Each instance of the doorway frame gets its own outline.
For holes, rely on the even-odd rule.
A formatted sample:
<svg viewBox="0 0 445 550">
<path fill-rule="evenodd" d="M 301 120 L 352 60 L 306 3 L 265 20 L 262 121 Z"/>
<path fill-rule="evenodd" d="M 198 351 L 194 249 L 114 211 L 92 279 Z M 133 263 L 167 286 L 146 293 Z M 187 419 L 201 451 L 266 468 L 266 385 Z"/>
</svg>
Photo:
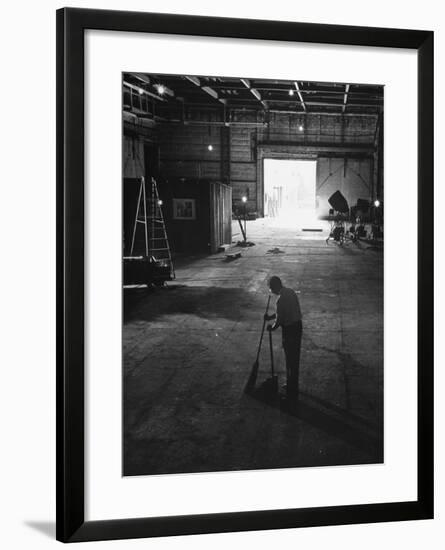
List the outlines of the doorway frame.
<svg viewBox="0 0 445 550">
<path fill-rule="evenodd" d="M 276 160 L 301 161 L 314 162 L 316 163 L 315 170 L 315 197 L 317 192 L 318 170 L 319 169 L 318 156 L 317 154 L 305 154 L 304 157 L 297 157 L 290 153 L 281 153 L 281 152 L 277 155 L 271 156 L 268 154 L 262 158 L 261 165 L 261 180 L 260 178 L 261 195 L 259 198 L 257 194 L 257 208 L 260 213 L 261 211 L 261 217 L 264 217 L 264 191 L 265 187 L 264 174 L 264 165 L 266 160 Z M 258 205 L 261 199 L 261 207 Z"/>
<path fill-rule="evenodd" d="M 318 153 L 305 150 L 305 148 L 298 145 L 258 145 L 257 152 L 257 184 L 256 205 L 257 211 L 261 217 L 264 217 L 264 161 L 267 159 L 305 161 L 317 161 L 318 157 Z M 318 175 L 318 162 L 316 164 L 316 182 Z"/>
<path fill-rule="evenodd" d="M 256 166 L 257 172 L 256 203 L 257 212 L 260 217 L 264 217 L 264 159 L 268 158 L 272 159 L 293 160 L 316 160 L 327 157 L 338 158 L 370 158 L 374 163 L 374 151 L 373 147 L 366 144 L 362 144 L 353 146 L 335 145 L 312 145 L 268 143 L 259 143 L 257 146 L 257 162 Z M 319 178 L 319 164 L 317 161 L 316 172 L 316 181 L 318 184 Z"/>
</svg>

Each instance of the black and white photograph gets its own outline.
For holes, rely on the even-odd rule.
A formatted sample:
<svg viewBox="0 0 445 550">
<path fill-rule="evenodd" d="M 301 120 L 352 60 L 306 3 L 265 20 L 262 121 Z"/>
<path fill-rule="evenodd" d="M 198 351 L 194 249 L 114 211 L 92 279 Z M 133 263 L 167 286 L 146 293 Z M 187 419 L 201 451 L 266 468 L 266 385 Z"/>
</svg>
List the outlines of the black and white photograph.
<svg viewBox="0 0 445 550">
<path fill-rule="evenodd" d="M 189 219 L 193 220 L 196 219 L 195 208 L 195 199 L 181 199 L 173 198 L 173 219 Z"/>
<path fill-rule="evenodd" d="M 11 550 L 53 550 L 61 544 L 84 543 L 121 550 L 221 550 L 234 549 L 442 550 L 445 536 L 445 440 L 440 422 L 445 416 L 444 384 L 445 264 L 440 233 L 445 192 L 444 136 L 439 123 L 445 113 L 445 22 L 439 2 L 405 3 L 377 0 L 368 6 L 354 1 L 277 2 L 112 0 L 25 2 L 4 4 L 1 35 L 3 76 L 2 145 L 3 326 L 2 355 L 2 547 Z"/>
<path fill-rule="evenodd" d="M 290 80 L 221 76 L 157 74 L 137 72 L 122 74 L 123 318 L 122 336 L 123 418 L 123 476 L 377 464 L 384 462 L 384 343 L 383 339 L 384 257 L 384 86 L 349 82 L 326 82 Z"/>
</svg>

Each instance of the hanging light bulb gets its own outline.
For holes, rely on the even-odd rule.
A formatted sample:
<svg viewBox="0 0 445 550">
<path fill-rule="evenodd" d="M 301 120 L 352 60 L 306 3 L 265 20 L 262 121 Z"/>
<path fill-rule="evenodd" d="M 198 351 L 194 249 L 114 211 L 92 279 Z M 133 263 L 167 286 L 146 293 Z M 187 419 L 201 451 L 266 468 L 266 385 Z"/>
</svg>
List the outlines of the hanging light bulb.
<svg viewBox="0 0 445 550">
<path fill-rule="evenodd" d="M 165 86 L 161 84 L 158 84 L 155 86 L 159 95 L 163 95 L 166 91 Z"/>
</svg>

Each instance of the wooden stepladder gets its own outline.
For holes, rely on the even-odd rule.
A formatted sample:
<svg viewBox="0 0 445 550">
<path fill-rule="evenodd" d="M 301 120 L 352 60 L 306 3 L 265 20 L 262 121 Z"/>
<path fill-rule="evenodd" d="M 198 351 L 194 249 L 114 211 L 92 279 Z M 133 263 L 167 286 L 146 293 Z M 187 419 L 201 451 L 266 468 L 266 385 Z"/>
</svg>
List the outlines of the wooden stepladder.
<svg viewBox="0 0 445 550">
<path fill-rule="evenodd" d="M 171 254 L 162 208 L 163 203 L 159 196 L 157 184 L 155 179 L 151 177 L 151 189 L 147 191 L 147 185 L 144 177 L 142 177 L 139 190 L 136 210 L 136 214 L 133 228 L 130 255 L 134 257 L 134 251 L 139 227 L 143 230 L 145 256 L 154 264 L 160 268 L 169 269 L 171 279 L 175 279 L 175 274 Z"/>
<path fill-rule="evenodd" d="M 145 178 L 141 177 L 140 185 L 138 195 L 136 211 L 135 220 L 133 228 L 131 245 L 130 252 L 130 256 L 133 257 L 134 253 L 137 231 L 140 226 L 139 224 L 143 225 L 144 234 L 145 256 L 149 257 L 148 233 L 147 204 Z"/>
<path fill-rule="evenodd" d="M 163 215 L 162 208 L 163 203 L 159 196 L 157 184 L 155 179 L 151 177 L 151 197 L 149 201 L 150 220 L 151 224 L 150 237 L 150 256 L 157 262 L 169 267 L 170 269 L 172 279 L 175 277 L 170 248 Z"/>
</svg>

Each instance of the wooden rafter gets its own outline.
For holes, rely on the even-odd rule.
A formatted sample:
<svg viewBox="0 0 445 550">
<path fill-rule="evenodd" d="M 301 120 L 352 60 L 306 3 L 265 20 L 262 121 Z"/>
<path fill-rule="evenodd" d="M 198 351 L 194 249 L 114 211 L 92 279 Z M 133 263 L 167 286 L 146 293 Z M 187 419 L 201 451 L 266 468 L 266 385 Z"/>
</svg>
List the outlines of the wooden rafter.
<svg viewBox="0 0 445 550">
<path fill-rule="evenodd" d="M 219 101 L 224 104 L 226 103 L 226 99 L 222 98 L 220 98 L 218 92 L 216 91 L 212 88 L 208 86 L 203 86 L 199 78 L 194 76 L 185 76 L 185 78 L 213 98 Z"/>
<path fill-rule="evenodd" d="M 348 97 L 350 86 L 351 85 L 347 84 L 345 86 L 345 91 L 344 95 L 343 102 L 342 112 L 345 113 Z"/>
<path fill-rule="evenodd" d="M 137 79 L 146 84 L 150 84 L 150 77 L 144 73 L 130 73 L 133 77 Z"/>
<path fill-rule="evenodd" d="M 310 113 L 318 111 L 340 114 L 374 114 L 383 108 L 383 92 L 380 86 L 355 85 L 342 83 L 330 83 L 239 78 L 227 78 L 219 77 L 162 75 L 139 73 L 128 73 L 129 78 L 125 80 L 125 86 L 133 90 L 133 97 L 138 91 L 143 98 L 150 97 L 158 104 L 163 105 L 173 100 L 175 103 L 181 100 L 185 105 L 216 107 L 220 102 L 227 107 L 241 107 L 264 110 L 283 109 L 292 112 Z M 154 87 L 160 81 L 165 88 L 159 95 Z M 294 89 L 294 94 L 289 94 L 289 89 Z"/>
<path fill-rule="evenodd" d="M 167 100 L 163 98 L 158 95 L 151 92 L 142 88 L 136 86 L 128 82 L 124 81 L 123 84 L 125 86 L 140 94 L 144 94 L 149 96 L 159 101 L 164 102 Z"/>
<path fill-rule="evenodd" d="M 297 93 L 299 97 L 301 105 L 304 111 L 306 112 L 306 105 L 303 99 L 303 97 L 301 93 L 299 85 L 297 81 L 295 81 L 294 84 L 297 91 Z"/>
<path fill-rule="evenodd" d="M 142 82 L 141 89 L 149 95 L 153 93 L 146 89 L 146 86 L 152 85 L 156 90 L 158 86 L 162 85 L 152 81 L 154 77 L 157 81 L 159 78 L 155 75 L 147 75 L 144 73 L 128 73 L 136 81 Z M 173 98 L 175 97 L 175 93 L 169 87 L 164 84 L 162 84 L 163 89 L 163 93 Z"/>
<path fill-rule="evenodd" d="M 256 89 L 251 87 L 251 84 L 249 80 L 241 78 L 240 80 L 241 82 L 250 92 L 262 105 L 266 110 L 268 109 L 268 105 L 267 104 L 262 98 L 260 92 Z"/>
</svg>

